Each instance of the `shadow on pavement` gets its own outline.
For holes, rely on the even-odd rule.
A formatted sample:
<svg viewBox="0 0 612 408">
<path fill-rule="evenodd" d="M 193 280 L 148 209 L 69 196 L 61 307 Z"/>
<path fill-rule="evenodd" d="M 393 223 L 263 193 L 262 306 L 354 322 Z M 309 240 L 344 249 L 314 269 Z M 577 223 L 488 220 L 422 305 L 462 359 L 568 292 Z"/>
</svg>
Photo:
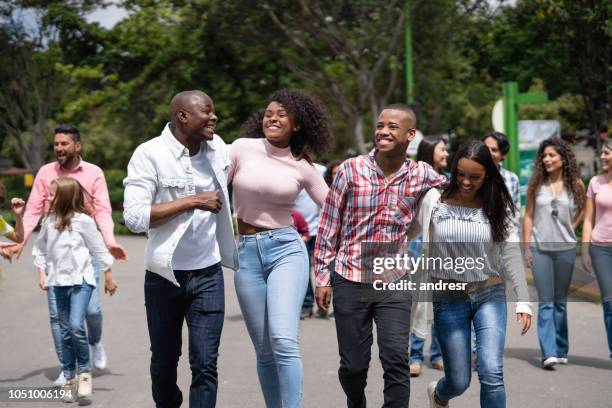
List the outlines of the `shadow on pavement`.
<svg viewBox="0 0 612 408">
<path fill-rule="evenodd" d="M 56 380 L 55 379 L 59 373 L 59 367 L 55 366 L 51 367 L 45 368 L 35 370 L 25 374 L 20 377 L 12 378 L 0 379 L 0 383 L 4 383 L 21 382 L 33 377 L 41 375 L 41 374 L 50 381 Z M 124 376 L 124 373 L 114 373 L 107 369 L 105 370 L 95 370 L 93 377 L 112 376 Z"/>
<path fill-rule="evenodd" d="M 225 316 L 225 320 L 232 321 L 243 321 L 244 319 L 242 315 L 240 314 L 236 314 L 238 315 L 231 315 Z"/>
<path fill-rule="evenodd" d="M 506 348 L 504 354 L 506 358 L 513 358 L 525 361 L 537 368 L 541 369 L 540 351 L 536 349 L 522 348 Z M 570 355 L 568 355 L 569 365 L 611 370 L 612 370 L 612 361 L 604 359 L 589 357 Z M 560 366 L 561 370 L 564 366 Z"/>
<path fill-rule="evenodd" d="M 52 367 L 44 368 L 35 370 L 31 372 L 27 373 L 20 377 L 14 378 L 0 379 L 0 383 L 20 382 L 32 377 L 42 374 L 48 379 L 52 381 L 58 376 L 59 372 L 59 366 L 54 366 Z"/>
</svg>

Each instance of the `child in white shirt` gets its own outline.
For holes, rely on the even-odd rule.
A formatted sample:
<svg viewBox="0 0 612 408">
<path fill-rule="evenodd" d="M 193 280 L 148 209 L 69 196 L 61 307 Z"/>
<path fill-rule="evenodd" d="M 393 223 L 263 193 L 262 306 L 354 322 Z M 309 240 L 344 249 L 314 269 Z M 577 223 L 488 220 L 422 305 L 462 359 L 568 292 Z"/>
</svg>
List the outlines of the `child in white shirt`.
<svg viewBox="0 0 612 408">
<path fill-rule="evenodd" d="M 49 215 L 44 221 L 33 249 L 34 263 L 39 271 L 39 285 L 44 291 L 50 286 L 54 287 L 62 337 L 62 366 L 66 380 L 64 387 L 64 400 L 69 401 L 76 401 L 77 397 L 90 398 L 92 391 L 91 368 L 87 335 L 85 328 L 85 318 L 91 294 L 96 287 L 92 262 L 92 255 L 96 258 L 101 271 L 105 271 L 105 292 L 113 295 L 118 287 L 112 277 L 111 267 L 113 259 L 106 247 L 93 219 L 85 212 L 82 186 L 72 177 L 61 177 L 52 182 L 50 188 L 53 196 Z M 79 375 L 77 379 L 77 363 Z"/>
</svg>

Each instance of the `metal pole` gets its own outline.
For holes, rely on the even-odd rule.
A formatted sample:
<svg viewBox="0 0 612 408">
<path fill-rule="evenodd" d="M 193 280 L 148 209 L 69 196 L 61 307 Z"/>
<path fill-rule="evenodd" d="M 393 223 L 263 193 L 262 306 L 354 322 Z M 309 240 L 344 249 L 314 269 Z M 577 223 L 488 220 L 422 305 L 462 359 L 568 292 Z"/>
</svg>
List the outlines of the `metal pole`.
<svg viewBox="0 0 612 408">
<path fill-rule="evenodd" d="M 518 93 L 518 84 L 515 82 L 507 82 L 503 84 L 504 104 L 504 129 L 510 145 L 510 150 L 504 162 L 505 166 L 511 171 L 518 175 L 520 162 L 519 157 L 518 121 L 517 101 Z"/>
<path fill-rule="evenodd" d="M 411 23 L 411 0 L 405 0 L 404 8 L 405 24 L 405 52 L 406 74 L 407 103 L 410 104 L 414 103 L 414 90 L 413 75 L 412 46 Z"/>
</svg>

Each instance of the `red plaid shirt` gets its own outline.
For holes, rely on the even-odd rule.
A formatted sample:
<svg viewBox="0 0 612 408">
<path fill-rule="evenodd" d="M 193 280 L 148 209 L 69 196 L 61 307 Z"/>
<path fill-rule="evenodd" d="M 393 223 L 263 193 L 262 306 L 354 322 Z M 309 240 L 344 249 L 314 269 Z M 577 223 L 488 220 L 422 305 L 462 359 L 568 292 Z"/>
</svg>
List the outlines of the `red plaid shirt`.
<svg viewBox="0 0 612 408">
<path fill-rule="evenodd" d="M 398 243 L 407 242 L 406 232 L 415 215 L 419 198 L 431 188 L 443 184 L 447 179 L 434 171 L 431 166 L 423 162 L 417 162 L 407 159 L 398 172 L 388 180 L 377 164 L 372 150 L 369 154 L 347 160 L 339 168 L 322 210 L 315 249 L 315 265 L 316 287 L 331 286 L 330 278 L 331 264 L 335 261 L 334 271 L 346 279 L 355 282 L 362 282 L 361 259 L 361 242 L 387 242 Z"/>
</svg>

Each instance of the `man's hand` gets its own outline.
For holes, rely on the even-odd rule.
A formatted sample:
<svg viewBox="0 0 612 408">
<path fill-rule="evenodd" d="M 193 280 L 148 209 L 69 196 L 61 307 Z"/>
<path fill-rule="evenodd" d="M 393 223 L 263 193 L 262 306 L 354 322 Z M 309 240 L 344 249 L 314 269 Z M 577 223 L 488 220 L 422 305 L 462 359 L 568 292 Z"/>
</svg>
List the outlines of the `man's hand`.
<svg viewBox="0 0 612 408">
<path fill-rule="evenodd" d="M 517 322 L 521 323 L 522 325 L 521 335 L 525 335 L 529 329 L 530 329 L 532 320 L 532 316 L 526 313 L 517 313 Z"/>
<path fill-rule="evenodd" d="M 220 194 L 219 190 L 214 190 L 200 193 L 193 196 L 194 203 L 194 207 L 201 210 L 208 211 L 214 213 L 218 213 L 222 207 L 222 203 L 220 198 Z"/>
<path fill-rule="evenodd" d="M 330 305 L 331 296 L 332 292 L 332 288 L 328 286 L 329 287 L 317 287 L 315 291 L 315 297 L 318 307 L 326 311 L 327 311 Z"/>
<path fill-rule="evenodd" d="M 11 210 L 16 217 L 22 217 L 24 212 L 26 203 L 23 199 L 19 198 L 12 198 L 11 201 Z"/>
<path fill-rule="evenodd" d="M 124 247 L 116 243 L 114 244 L 110 244 L 106 246 L 108 250 L 115 260 L 120 261 L 127 261 L 128 259 L 128 254 Z"/>
</svg>

